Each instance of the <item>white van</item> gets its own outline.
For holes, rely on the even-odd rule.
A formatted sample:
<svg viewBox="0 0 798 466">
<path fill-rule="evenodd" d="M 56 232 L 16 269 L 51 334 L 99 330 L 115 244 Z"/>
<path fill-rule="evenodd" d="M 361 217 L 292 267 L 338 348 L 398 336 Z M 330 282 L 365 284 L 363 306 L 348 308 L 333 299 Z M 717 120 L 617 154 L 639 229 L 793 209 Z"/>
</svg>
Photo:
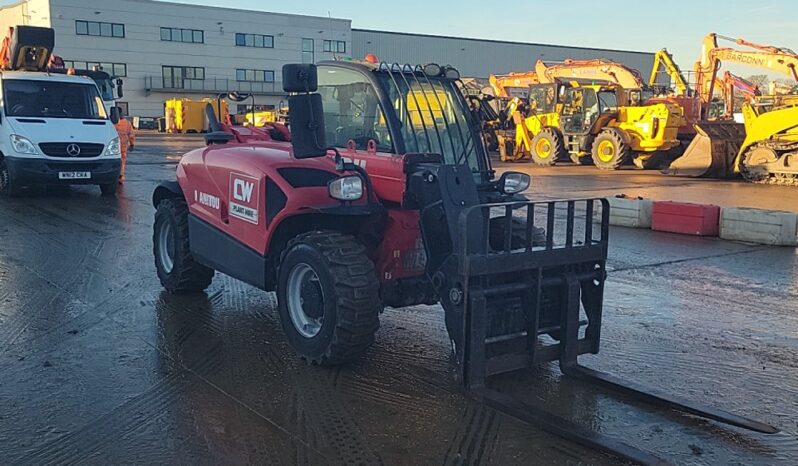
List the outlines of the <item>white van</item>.
<svg viewBox="0 0 798 466">
<path fill-rule="evenodd" d="M 116 193 L 121 163 L 119 138 L 111 118 L 107 113 L 95 82 L 88 77 L 53 73 L 25 71 L 0 71 L 0 194 L 14 196 L 23 186 L 91 184 L 99 185 L 103 195 L 112 196 Z M 113 120 L 117 121 L 116 109 L 112 109 Z"/>
</svg>

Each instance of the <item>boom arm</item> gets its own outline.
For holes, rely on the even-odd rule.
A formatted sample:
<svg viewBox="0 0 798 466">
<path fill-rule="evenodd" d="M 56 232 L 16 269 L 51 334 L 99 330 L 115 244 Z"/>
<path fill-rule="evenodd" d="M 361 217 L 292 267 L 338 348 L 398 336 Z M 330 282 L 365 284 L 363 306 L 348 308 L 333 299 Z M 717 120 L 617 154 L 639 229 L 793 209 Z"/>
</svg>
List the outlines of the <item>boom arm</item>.
<svg viewBox="0 0 798 466">
<path fill-rule="evenodd" d="M 489 82 L 495 93 L 495 97 L 500 98 L 509 98 L 514 97 L 510 92 L 510 88 L 521 88 L 525 90 L 529 89 L 530 85 L 537 84 L 540 82 L 536 73 L 532 71 L 526 72 L 515 72 L 504 75 L 490 75 Z"/>
<path fill-rule="evenodd" d="M 548 65 L 542 60 L 538 60 L 535 67 L 538 77 L 542 83 L 554 83 L 557 79 L 586 80 L 593 80 L 612 83 L 626 89 L 641 89 L 645 87 L 645 83 L 639 72 L 622 64 L 605 59 L 583 60 L 575 60 L 569 59 L 560 64 Z"/>
<path fill-rule="evenodd" d="M 706 108 L 711 100 L 715 82 L 721 63 L 728 62 L 757 67 L 788 75 L 798 82 L 798 54 L 789 49 L 772 46 L 758 44 L 741 39 L 736 39 L 711 33 L 704 38 L 700 60 L 695 63 L 695 69 L 697 80 L 696 87 L 703 104 Z M 719 47 L 718 38 L 724 39 L 753 50 L 740 50 L 728 47 Z"/>
<path fill-rule="evenodd" d="M 664 68 L 664 72 L 669 76 L 671 84 L 676 87 L 677 95 L 685 96 L 689 94 L 689 88 L 688 83 L 679 67 L 675 62 L 671 54 L 664 48 L 655 54 L 653 67 L 650 75 L 649 82 L 649 86 L 656 86 L 658 76 L 661 68 Z"/>
</svg>

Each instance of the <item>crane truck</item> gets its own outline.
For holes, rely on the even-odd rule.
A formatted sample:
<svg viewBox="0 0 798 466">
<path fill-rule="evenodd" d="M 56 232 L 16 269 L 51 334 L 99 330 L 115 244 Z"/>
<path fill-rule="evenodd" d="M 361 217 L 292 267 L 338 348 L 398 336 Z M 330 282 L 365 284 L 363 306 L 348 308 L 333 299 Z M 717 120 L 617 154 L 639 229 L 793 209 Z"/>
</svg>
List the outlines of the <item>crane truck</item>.
<svg viewBox="0 0 798 466">
<path fill-rule="evenodd" d="M 11 30 L 0 52 L 0 152 L 0 195 L 16 196 L 27 186 L 87 184 L 99 185 L 103 195 L 112 197 L 116 193 L 121 162 L 119 139 L 113 124 L 118 120 L 118 110 L 114 107 L 108 115 L 100 93 L 94 81 L 87 77 L 47 72 L 54 44 L 54 29 L 28 26 L 18 26 Z"/>
</svg>

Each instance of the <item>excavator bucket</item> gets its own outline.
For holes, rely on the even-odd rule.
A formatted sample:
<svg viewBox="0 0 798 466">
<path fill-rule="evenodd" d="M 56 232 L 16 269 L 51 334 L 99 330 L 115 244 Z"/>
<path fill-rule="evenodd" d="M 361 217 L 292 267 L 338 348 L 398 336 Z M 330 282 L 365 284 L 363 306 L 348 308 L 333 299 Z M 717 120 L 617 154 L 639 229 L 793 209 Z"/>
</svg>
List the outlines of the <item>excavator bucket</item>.
<svg viewBox="0 0 798 466">
<path fill-rule="evenodd" d="M 732 178 L 737 176 L 734 169 L 734 163 L 745 137 L 745 129 L 743 124 L 729 121 L 715 121 L 711 122 L 700 122 L 695 124 L 696 135 L 683 154 L 671 163 L 665 173 L 670 175 L 691 177 L 724 178 Z"/>
<path fill-rule="evenodd" d="M 427 257 L 426 272 L 441 302 L 461 385 L 474 397 L 495 409 L 554 434 L 638 464 L 666 464 L 655 456 L 550 414 L 547 410 L 519 401 L 491 386 L 493 376 L 556 360 L 565 376 L 597 384 L 668 410 L 675 410 L 763 433 L 778 432 L 774 427 L 713 408 L 709 408 L 579 365 L 578 355 L 599 353 L 602 319 L 602 306 L 608 250 L 610 206 L 606 199 L 576 199 L 556 201 L 516 201 L 496 203 L 481 203 L 474 174 L 467 165 L 448 165 L 422 161 L 408 166 L 408 202 L 420 208 L 420 224 Z"/>
</svg>

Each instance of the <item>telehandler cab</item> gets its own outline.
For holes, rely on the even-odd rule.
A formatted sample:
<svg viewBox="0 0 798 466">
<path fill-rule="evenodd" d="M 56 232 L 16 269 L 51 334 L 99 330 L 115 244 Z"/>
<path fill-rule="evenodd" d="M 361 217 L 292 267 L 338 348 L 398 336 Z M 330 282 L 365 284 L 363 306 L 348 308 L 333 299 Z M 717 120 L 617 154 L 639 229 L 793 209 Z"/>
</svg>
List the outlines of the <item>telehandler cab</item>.
<svg viewBox="0 0 798 466">
<path fill-rule="evenodd" d="M 450 67 L 338 61 L 309 65 L 286 65 L 283 69 L 284 88 L 289 94 L 291 142 L 274 140 L 234 142 L 231 134 L 221 130 L 206 135 L 208 146 L 188 152 L 177 167 L 177 181 L 159 184 L 152 197 L 156 210 L 153 236 L 155 263 L 162 285 L 172 293 L 204 291 L 216 270 L 278 295 L 280 321 L 290 345 L 303 357 L 317 364 L 342 364 L 364 353 L 373 341 L 383 308 L 441 302 L 458 367 L 459 380 L 469 393 L 498 410 L 553 433 L 638 463 L 655 464 L 662 462 L 654 456 L 521 403 L 489 387 L 488 377 L 548 361 L 558 361 L 564 373 L 606 385 L 658 405 L 760 432 L 777 432 L 772 426 L 646 390 L 577 364 L 578 354 L 598 353 L 609 226 L 607 200 L 590 199 L 532 202 L 521 195 L 531 181 L 525 173 L 507 172 L 496 178 L 480 135 L 479 122 L 456 83 L 460 75 Z"/>
</svg>

